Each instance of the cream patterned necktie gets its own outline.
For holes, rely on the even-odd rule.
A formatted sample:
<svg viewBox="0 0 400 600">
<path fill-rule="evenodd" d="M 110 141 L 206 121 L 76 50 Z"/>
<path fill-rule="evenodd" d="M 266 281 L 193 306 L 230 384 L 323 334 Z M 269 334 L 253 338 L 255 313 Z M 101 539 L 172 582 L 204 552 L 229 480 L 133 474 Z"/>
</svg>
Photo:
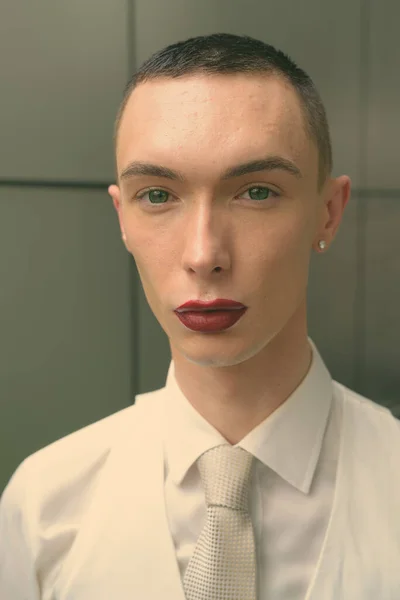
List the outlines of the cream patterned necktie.
<svg viewBox="0 0 400 600">
<path fill-rule="evenodd" d="M 252 465 L 254 457 L 243 449 L 226 443 L 206 451 L 198 460 L 198 466 L 204 489 L 207 506 L 207 520 L 199 537 L 193 554 L 184 575 L 183 584 L 187 600 L 257 600 L 256 583 L 256 560 L 253 527 L 249 512 L 249 491 Z"/>
</svg>

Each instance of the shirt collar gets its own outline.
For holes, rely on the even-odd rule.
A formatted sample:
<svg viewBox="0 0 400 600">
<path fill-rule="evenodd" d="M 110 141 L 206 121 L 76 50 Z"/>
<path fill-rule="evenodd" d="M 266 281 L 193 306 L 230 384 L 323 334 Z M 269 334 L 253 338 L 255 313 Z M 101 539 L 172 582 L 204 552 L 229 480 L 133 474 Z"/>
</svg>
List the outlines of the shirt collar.
<svg viewBox="0 0 400 600">
<path fill-rule="evenodd" d="M 285 402 L 268 417 L 245 436 L 237 445 L 246 450 L 296 488 L 305 493 L 309 491 L 320 453 L 331 406 L 333 389 L 331 376 L 313 341 L 308 337 L 312 352 L 312 361 L 307 375 Z M 173 360 L 171 360 L 164 390 L 164 443 L 165 459 L 170 476 L 176 485 L 180 484 L 191 466 L 207 450 L 227 441 L 190 403 L 180 389 L 175 378 Z"/>
</svg>

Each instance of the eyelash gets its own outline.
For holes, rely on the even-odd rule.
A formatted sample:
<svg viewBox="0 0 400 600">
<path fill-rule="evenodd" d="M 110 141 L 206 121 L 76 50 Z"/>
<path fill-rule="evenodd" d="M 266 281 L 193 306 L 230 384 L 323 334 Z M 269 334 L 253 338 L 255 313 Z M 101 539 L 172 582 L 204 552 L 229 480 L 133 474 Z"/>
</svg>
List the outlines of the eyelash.
<svg viewBox="0 0 400 600">
<path fill-rule="evenodd" d="M 269 187 L 264 185 L 253 185 L 243 190 L 242 194 L 252 189 L 257 188 L 261 188 L 269 190 L 273 195 L 265 199 L 258 200 L 254 200 L 250 199 L 247 201 L 255 203 L 260 204 L 274 198 L 279 197 L 280 194 Z M 153 187 L 145 190 L 139 194 L 134 197 L 134 200 L 142 200 L 145 195 L 151 191 L 157 190 L 158 191 L 162 191 L 166 192 L 170 197 L 172 194 L 162 188 Z M 158 207 L 164 206 L 169 202 L 168 201 L 158 204 L 152 204 L 149 202 L 144 202 L 153 208 L 150 210 L 157 210 Z"/>
</svg>

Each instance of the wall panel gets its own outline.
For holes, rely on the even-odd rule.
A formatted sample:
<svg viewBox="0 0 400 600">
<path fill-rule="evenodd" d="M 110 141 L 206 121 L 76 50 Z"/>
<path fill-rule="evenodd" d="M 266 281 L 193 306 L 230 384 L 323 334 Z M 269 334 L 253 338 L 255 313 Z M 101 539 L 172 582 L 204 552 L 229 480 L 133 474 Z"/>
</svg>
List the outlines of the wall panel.
<svg viewBox="0 0 400 600">
<path fill-rule="evenodd" d="M 370 2 L 369 29 L 367 33 L 369 41 L 368 54 L 368 92 L 365 100 L 368 119 L 366 125 L 367 130 L 366 141 L 366 186 L 370 189 L 385 189 L 400 190 L 399 142 L 400 136 L 400 45 L 398 39 L 399 34 L 400 4 L 397 0 L 381 0 L 377 2 Z"/>
<path fill-rule="evenodd" d="M 400 215 L 400 193 L 398 198 L 390 198 L 378 197 L 365 200 L 368 204 L 368 216 L 366 226 L 366 311 L 365 344 L 366 361 L 365 386 L 374 400 L 391 408 L 400 417 L 400 354 L 399 350 L 400 332 L 399 308 L 400 304 L 400 264 L 398 247 Z"/>
<path fill-rule="evenodd" d="M 27 179 L 104 181 L 114 177 L 114 162 L 112 138 L 113 122 L 128 73 L 127 30 L 126 0 L 114 0 L 110 2 L 97 2 L 93 0 L 70 0 L 66 2 L 54 2 L 50 0 L 36 0 L 32 2 L 20 2 L 13 0 L 2 0 L 0 24 L 0 66 L 1 88 L 0 111 L 0 179 Z"/>
<path fill-rule="evenodd" d="M 51 189 L 4 188 L 0 189 L 0 310 L 1 320 L 0 355 L 0 489 L 20 461 L 34 451 L 71 432 L 131 404 L 131 369 L 132 353 L 131 304 L 129 284 L 129 256 L 120 239 L 116 213 L 106 192 Z"/>
</svg>

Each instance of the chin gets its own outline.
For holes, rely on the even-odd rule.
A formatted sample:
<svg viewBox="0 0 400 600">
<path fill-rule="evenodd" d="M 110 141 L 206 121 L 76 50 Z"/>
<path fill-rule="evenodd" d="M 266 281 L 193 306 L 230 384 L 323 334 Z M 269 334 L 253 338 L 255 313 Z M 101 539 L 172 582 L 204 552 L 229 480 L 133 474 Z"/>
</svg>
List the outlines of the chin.
<svg viewBox="0 0 400 600">
<path fill-rule="evenodd" d="M 190 349 L 184 342 L 180 344 L 174 344 L 170 342 L 172 356 L 176 361 L 176 356 L 179 355 L 192 364 L 202 367 L 212 367 L 219 368 L 236 366 L 249 360 L 258 355 L 265 346 L 265 341 L 246 345 L 242 343 L 239 347 L 236 341 L 230 345 L 228 340 L 226 346 L 218 348 L 212 346 L 204 335 L 203 339 L 190 345 Z"/>
</svg>

